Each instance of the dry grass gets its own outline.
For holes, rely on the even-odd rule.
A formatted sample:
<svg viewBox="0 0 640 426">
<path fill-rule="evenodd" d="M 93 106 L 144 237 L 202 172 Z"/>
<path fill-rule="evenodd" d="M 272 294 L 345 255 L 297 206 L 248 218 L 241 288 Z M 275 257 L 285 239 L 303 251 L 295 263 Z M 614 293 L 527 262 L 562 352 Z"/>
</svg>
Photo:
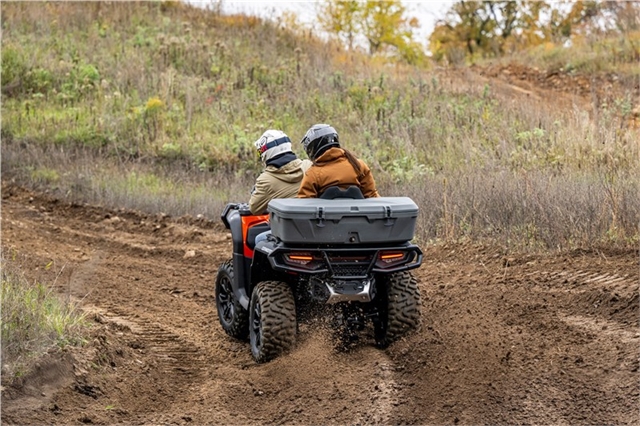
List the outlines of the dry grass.
<svg viewBox="0 0 640 426">
<path fill-rule="evenodd" d="M 2 372 L 3 380 L 19 377 L 28 371 L 33 361 L 51 348 L 82 344 L 87 325 L 83 314 L 73 302 L 61 300 L 53 291 L 53 287 L 42 283 L 28 281 L 20 269 L 19 262 L 9 253 L 3 251 L 0 260 L 1 264 L 2 294 L 1 324 L 2 334 Z M 43 265 L 47 270 L 52 264 Z"/>
</svg>

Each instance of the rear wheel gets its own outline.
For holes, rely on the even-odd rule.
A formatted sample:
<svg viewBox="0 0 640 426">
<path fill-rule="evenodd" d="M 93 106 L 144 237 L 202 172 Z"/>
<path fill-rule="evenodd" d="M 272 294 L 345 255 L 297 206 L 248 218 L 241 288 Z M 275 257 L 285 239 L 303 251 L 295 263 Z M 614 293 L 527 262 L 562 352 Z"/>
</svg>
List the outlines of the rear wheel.
<svg viewBox="0 0 640 426">
<path fill-rule="evenodd" d="M 287 283 L 276 281 L 264 281 L 257 284 L 252 293 L 249 312 L 251 352 L 255 360 L 260 363 L 271 360 L 292 346 L 295 340 L 296 328 L 296 314 L 293 293 Z"/>
<path fill-rule="evenodd" d="M 217 274 L 215 290 L 216 304 L 219 320 L 222 327 L 227 334 L 235 338 L 242 339 L 246 339 L 249 333 L 249 315 L 247 311 L 234 296 L 232 284 L 234 279 L 234 274 L 232 261 L 228 260 L 220 266 Z"/>
<path fill-rule="evenodd" d="M 418 328 L 420 320 L 420 294 L 416 280 L 408 271 L 391 274 L 383 277 L 379 290 L 377 306 L 378 314 L 377 318 L 374 322 L 376 346 L 384 348 L 410 331 Z"/>
</svg>

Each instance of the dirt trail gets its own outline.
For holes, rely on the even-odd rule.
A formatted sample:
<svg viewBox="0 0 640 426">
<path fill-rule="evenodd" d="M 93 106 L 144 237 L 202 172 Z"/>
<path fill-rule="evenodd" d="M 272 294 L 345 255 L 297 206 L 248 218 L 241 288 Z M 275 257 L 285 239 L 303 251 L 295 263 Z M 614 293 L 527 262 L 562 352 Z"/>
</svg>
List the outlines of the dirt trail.
<svg viewBox="0 0 640 426">
<path fill-rule="evenodd" d="M 23 261 L 29 278 L 55 283 L 61 292 L 81 301 L 93 323 L 92 340 L 84 347 L 50 355 L 31 376 L 16 384 L 2 383 L 2 424 L 457 424 L 639 424 L 639 270 L 637 250 L 576 252 L 555 256 L 504 256 L 498 249 L 474 245 L 426 246 L 424 265 L 416 272 L 424 297 L 422 330 L 382 352 L 365 343 L 346 353 L 334 352 L 323 330 L 307 325 L 301 328 L 297 344 L 291 352 L 267 364 L 254 364 L 247 344 L 227 337 L 218 324 L 213 292 L 216 269 L 231 253 L 231 242 L 222 226 L 201 220 L 177 219 L 63 203 L 16 187 L 2 187 L 2 246 Z"/>
</svg>

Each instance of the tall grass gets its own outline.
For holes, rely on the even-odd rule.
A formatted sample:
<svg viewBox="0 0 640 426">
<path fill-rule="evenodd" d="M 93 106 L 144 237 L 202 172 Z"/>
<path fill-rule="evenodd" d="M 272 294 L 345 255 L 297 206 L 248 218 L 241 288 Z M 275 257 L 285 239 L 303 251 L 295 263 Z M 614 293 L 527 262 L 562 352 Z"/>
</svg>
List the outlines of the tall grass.
<svg viewBox="0 0 640 426">
<path fill-rule="evenodd" d="M 176 3 L 3 3 L 2 8 L 3 29 L 2 48 L 2 179 L 15 179 L 74 199 L 175 214 L 201 214 L 214 219 L 226 201 L 246 201 L 254 176 L 260 171 L 251 144 L 267 128 L 281 128 L 295 141 L 315 122 L 328 122 L 338 129 L 342 143 L 369 163 L 385 195 L 409 195 L 418 200 L 422 211 L 418 236 L 422 241 L 488 238 L 511 247 L 557 248 L 605 243 L 625 245 L 637 242 L 640 205 L 637 195 L 640 170 L 640 134 L 629 120 L 635 88 L 588 111 L 579 98 L 568 98 L 564 104 L 531 98 L 523 100 L 468 73 L 455 78 L 450 72 L 385 63 L 322 41 L 303 27 L 283 28 L 281 24 L 237 15 L 229 16 Z"/>
<path fill-rule="evenodd" d="M 29 370 L 31 363 L 44 353 L 52 348 L 81 344 L 88 325 L 82 312 L 70 301 L 61 300 L 52 287 L 42 283 L 29 281 L 22 272 L 17 262 L 10 257 L 8 253 L 3 252 L 0 258 L 2 287 L 1 316 L 2 356 L 4 378 L 19 377 Z"/>
</svg>

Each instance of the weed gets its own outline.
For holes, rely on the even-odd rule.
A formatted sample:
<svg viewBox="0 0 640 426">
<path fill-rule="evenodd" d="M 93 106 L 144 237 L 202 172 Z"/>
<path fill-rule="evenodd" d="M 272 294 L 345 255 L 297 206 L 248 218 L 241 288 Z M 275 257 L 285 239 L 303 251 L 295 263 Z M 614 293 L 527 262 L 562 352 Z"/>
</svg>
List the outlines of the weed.
<svg viewBox="0 0 640 426">
<path fill-rule="evenodd" d="M 40 184 L 51 185 L 56 183 L 61 179 L 57 171 L 50 168 L 44 167 L 36 169 L 31 172 L 31 178 L 36 184 Z"/>
<path fill-rule="evenodd" d="M 84 316 L 73 303 L 61 301 L 50 287 L 38 282 L 28 282 L 11 256 L 3 252 L 1 257 L 2 301 L 1 326 L 2 340 L 2 359 L 9 377 L 17 377 L 28 370 L 31 362 L 52 347 L 83 344 L 83 332 L 87 326 Z"/>
</svg>

